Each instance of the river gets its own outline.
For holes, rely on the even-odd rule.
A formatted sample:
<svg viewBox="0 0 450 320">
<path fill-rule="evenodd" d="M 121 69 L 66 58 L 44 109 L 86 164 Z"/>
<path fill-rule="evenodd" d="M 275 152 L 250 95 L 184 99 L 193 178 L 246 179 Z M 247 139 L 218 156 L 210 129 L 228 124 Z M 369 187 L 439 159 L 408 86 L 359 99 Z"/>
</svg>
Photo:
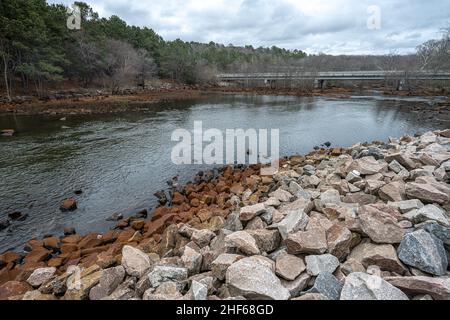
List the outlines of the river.
<svg viewBox="0 0 450 320">
<path fill-rule="evenodd" d="M 0 253 L 9 249 L 21 249 L 29 239 L 51 234 L 60 236 L 64 227 L 73 227 L 81 234 L 93 231 L 104 232 L 114 225 L 105 220 L 115 212 L 130 215 L 141 209 L 150 209 L 156 207 L 156 199 L 152 193 L 167 187 L 166 181 L 178 174 L 182 183 L 192 178 L 196 172 L 205 168 L 201 165 L 178 166 L 171 162 L 171 149 L 176 143 L 171 141 L 172 131 L 178 128 L 193 130 L 194 121 L 203 121 L 203 128 L 234 129 L 263 128 L 280 130 L 280 156 L 308 153 L 316 146 L 328 141 L 334 146 L 349 146 L 360 141 L 387 140 L 390 135 L 394 137 L 450 127 L 449 123 L 423 117 L 410 111 L 409 106 L 430 103 L 428 98 L 417 98 L 351 97 L 343 99 L 281 96 L 214 95 L 188 101 L 149 105 L 146 111 L 123 114 L 83 115 L 68 115 L 66 121 L 60 121 L 61 116 L 0 116 L 0 129 L 13 128 L 19 133 L 14 137 L 0 137 L 0 220 L 6 219 L 9 212 L 18 211 L 29 216 L 24 222 L 13 222 L 9 228 L 0 232 Z M 60 212 L 59 207 L 61 200 L 67 197 L 77 197 L 78 210 L 68 213 Z M 83 190 L 82 195 L 74 196 L 74 190 Z"/>
</svg>

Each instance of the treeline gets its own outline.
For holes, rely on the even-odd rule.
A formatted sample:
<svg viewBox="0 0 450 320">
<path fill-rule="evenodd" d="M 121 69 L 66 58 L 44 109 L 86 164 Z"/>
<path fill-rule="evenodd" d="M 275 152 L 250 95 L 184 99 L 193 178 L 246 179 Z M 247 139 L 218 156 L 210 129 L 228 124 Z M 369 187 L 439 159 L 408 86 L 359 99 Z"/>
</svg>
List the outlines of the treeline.
<svg viewBox="0 0 450 320">
<path fill-rule="evenodd" d="M 48 5 L 45 0 L 1 0 L 0 5 L 0 54 L 3 83 L 8 99 L 16 92 L 35 92 L 40 96 L 45 95 L 48 84 L 56 84 L 64 80 L 75 82 L 80 86 L 109 88 L 113 93 L 128 85 L 144 85 L 145 81 L 153 77 L 169 78 L 188 84 L 203 83 L 213 80 L 216 73 L 236 71 L 243 66 L 266 65 L 275 65 L 282 61 L 302 59 L 306 54 L 300 51 L 291 51 L 275 47 L 269 48 L 237 47 L 230 45 L 226 46 L 214 43 L 205 44 L 180 41 L 165 41 L 151 29 L 131 26 L 116 16 L 102 18 L 85 3 L 79 2 L 74 3 L 81 11 L 81 30 L 70 30 L 67 26 L 67 20 L 71 15 L 64 5 Z"/>
<path fill-rule="evenodd" d="M 148 79 L 157 78 L 172 79 L 182 83 L 199 84 L 214 82 L 216 74 L 222 72 L 276 72 L 366 70 L 429 70 L 450 69 L 449 38 L 450 28 L 444 30 L 442 39 L 431 40 L 418 47 L 417 54 L 401 55 L 394 53 L 383 56 L 333 56 L 320 54 L 308 56 L 300 50 L 288 50 L 276 47 L 267 48 L 247 46 L 242 47 L 212 43 L 205 44 L 180 40 L 166 41 L 151 29 L 146 27 L 142 28 L 129 25 L 118 17 L 102 18 L 86 4 L 81 2 L 74 3 L 81 11 L 81 30 L 72 30 L 67 27 L 67 21 L 71 14 L 64 5 L 50 5 L 44 0 L 0 0 L 0 70 L 1 74 L 0 89 L 5 92 L 7 99 L 18 93 L 35 93 L 41 97 L 45 97 L 48 86 L 57 87 L 66 81 L 75 86 L 95 88 L 106 88 L 115 94 L 126 87 L 144 86 Z"/>
</svg>

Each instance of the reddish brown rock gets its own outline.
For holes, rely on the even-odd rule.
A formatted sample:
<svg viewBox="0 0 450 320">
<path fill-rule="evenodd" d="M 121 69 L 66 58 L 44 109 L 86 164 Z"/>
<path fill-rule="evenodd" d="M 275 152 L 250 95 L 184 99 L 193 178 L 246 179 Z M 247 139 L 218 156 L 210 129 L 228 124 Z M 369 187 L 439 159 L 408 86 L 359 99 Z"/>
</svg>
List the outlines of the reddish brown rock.
<svg viewBox="0 0 450 320">
<path fill-rule="evenodd" d="M 72 235 L 61 239 L 61 242 L 65 244 L 77 244 L 82 238 L 81 236 L 77 235 Z"/>
<path fill-rule="evenodd" d="M 352 241 L 352 234 L 349 229 L 345 227 L 338 224 L 335 224 L 328 229 L 327 229 L 326 233 L 328 249 L 329 253 L 335 256 L 342 261 L 350 252 L 350 248 Z"/>
<path fill-rule="evenodd" d="M 208 221 L 212 216 L 212 212 L 210 210 L 206 209 L 201 209 L 197 214 L 197 216 L 200 220 L 202 222 Z"/>
<path fill-rule="evenodd" d="M 172 203 L 175 205 L 181 205 L 184 201 L 185 203 L 185 199 L 183 195 L 178 192 L 174 192 L 172 199 Z"/>
<path fill-rule="evenodd" d="M 56 237 L 49 237 L 44 239 L 43 242 L 44 247 L 50 250 L 52 250 L 54 251 L 59 249 L 59 239 Z"/>
<path fill-rule="evenodd" d="M 49 250 L 42 248 L 43 249 L 38 249 L 31 252 L 27 254 L 24 260 L 26 263 L 31 262 L 29 263 L 37 262 L 41 262 L 46 260 L 50 258 L 51 257 L 51 253 Z"/>
<path fill-rule="evenodd" d="M 32 290 L 31 286 L 24 282 L 13 281 L 9 281 L 4 284 L 0 286 L 0 300 L 4 300 L 8 298 L 8 297 L 12 297 L 24 294 L 26 292 Z"/>
<path fill-rule="evenodd" d="M 103 242 L 102 237 L 100 234 L 94 233 L 92 233 L 82 238 L 78 244 L 79 248 L 82 249 L 90 248 L 102 245 Z"/>
<path fill-rule="evenodd" d="M 64 212 L 71 211 L 73 211 L 77 209 L 77 203 L 75 199 L 73 198 L 68 198 L 63 201 L 60 207 L 60 210 Z"/>
<path fill-rule="evenodd" d="M 139 230 L 143 229 L 144 225 L 145 225 L 145 221 L 143 220 L 136 220 L 131 223 L 131 227 L 135 230 Z"/>
</svg>

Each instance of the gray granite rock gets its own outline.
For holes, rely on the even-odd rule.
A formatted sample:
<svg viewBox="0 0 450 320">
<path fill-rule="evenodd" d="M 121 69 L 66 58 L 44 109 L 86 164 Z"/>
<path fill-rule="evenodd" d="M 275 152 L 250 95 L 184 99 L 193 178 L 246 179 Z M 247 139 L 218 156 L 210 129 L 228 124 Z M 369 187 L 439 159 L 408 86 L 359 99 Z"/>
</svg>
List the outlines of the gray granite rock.
<svg viewBox="0 0 450 320">
<path fill-rule="evenodd" d="M 405 235 L 397 251 L 399 259 L 405 264 L 425 272 L 439 276 L 445 275 L 448 264 L 447 258 L 443 242 L 434 236 L 422 229 L 414 232 L 405 234 Z"/>
<path fill-rule="evenodd" d="M 378 276 L 366 274 L 366 273 L 355 272 L 350 274 L 346 279 L 340 297 L 341 300 L 409 300 L 405 293 L 400 290 Z"/>
</svg>

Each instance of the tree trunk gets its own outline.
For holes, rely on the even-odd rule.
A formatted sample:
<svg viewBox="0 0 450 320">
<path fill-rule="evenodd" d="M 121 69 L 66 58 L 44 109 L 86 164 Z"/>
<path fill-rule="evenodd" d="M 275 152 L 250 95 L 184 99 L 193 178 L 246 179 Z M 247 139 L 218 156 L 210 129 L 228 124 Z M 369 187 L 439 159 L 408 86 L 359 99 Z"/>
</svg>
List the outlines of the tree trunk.
<svg viewBox="0 0 450 320">
<path fill-rule="evenodd" d="M 5 53 L 3 53 L 4 71 L 4 77 L 6 93 L 8 101 L 11 101 L 11 96 L 9 84 L 8 77 L 8 64 L 7 62 Z"/>
</svg>

